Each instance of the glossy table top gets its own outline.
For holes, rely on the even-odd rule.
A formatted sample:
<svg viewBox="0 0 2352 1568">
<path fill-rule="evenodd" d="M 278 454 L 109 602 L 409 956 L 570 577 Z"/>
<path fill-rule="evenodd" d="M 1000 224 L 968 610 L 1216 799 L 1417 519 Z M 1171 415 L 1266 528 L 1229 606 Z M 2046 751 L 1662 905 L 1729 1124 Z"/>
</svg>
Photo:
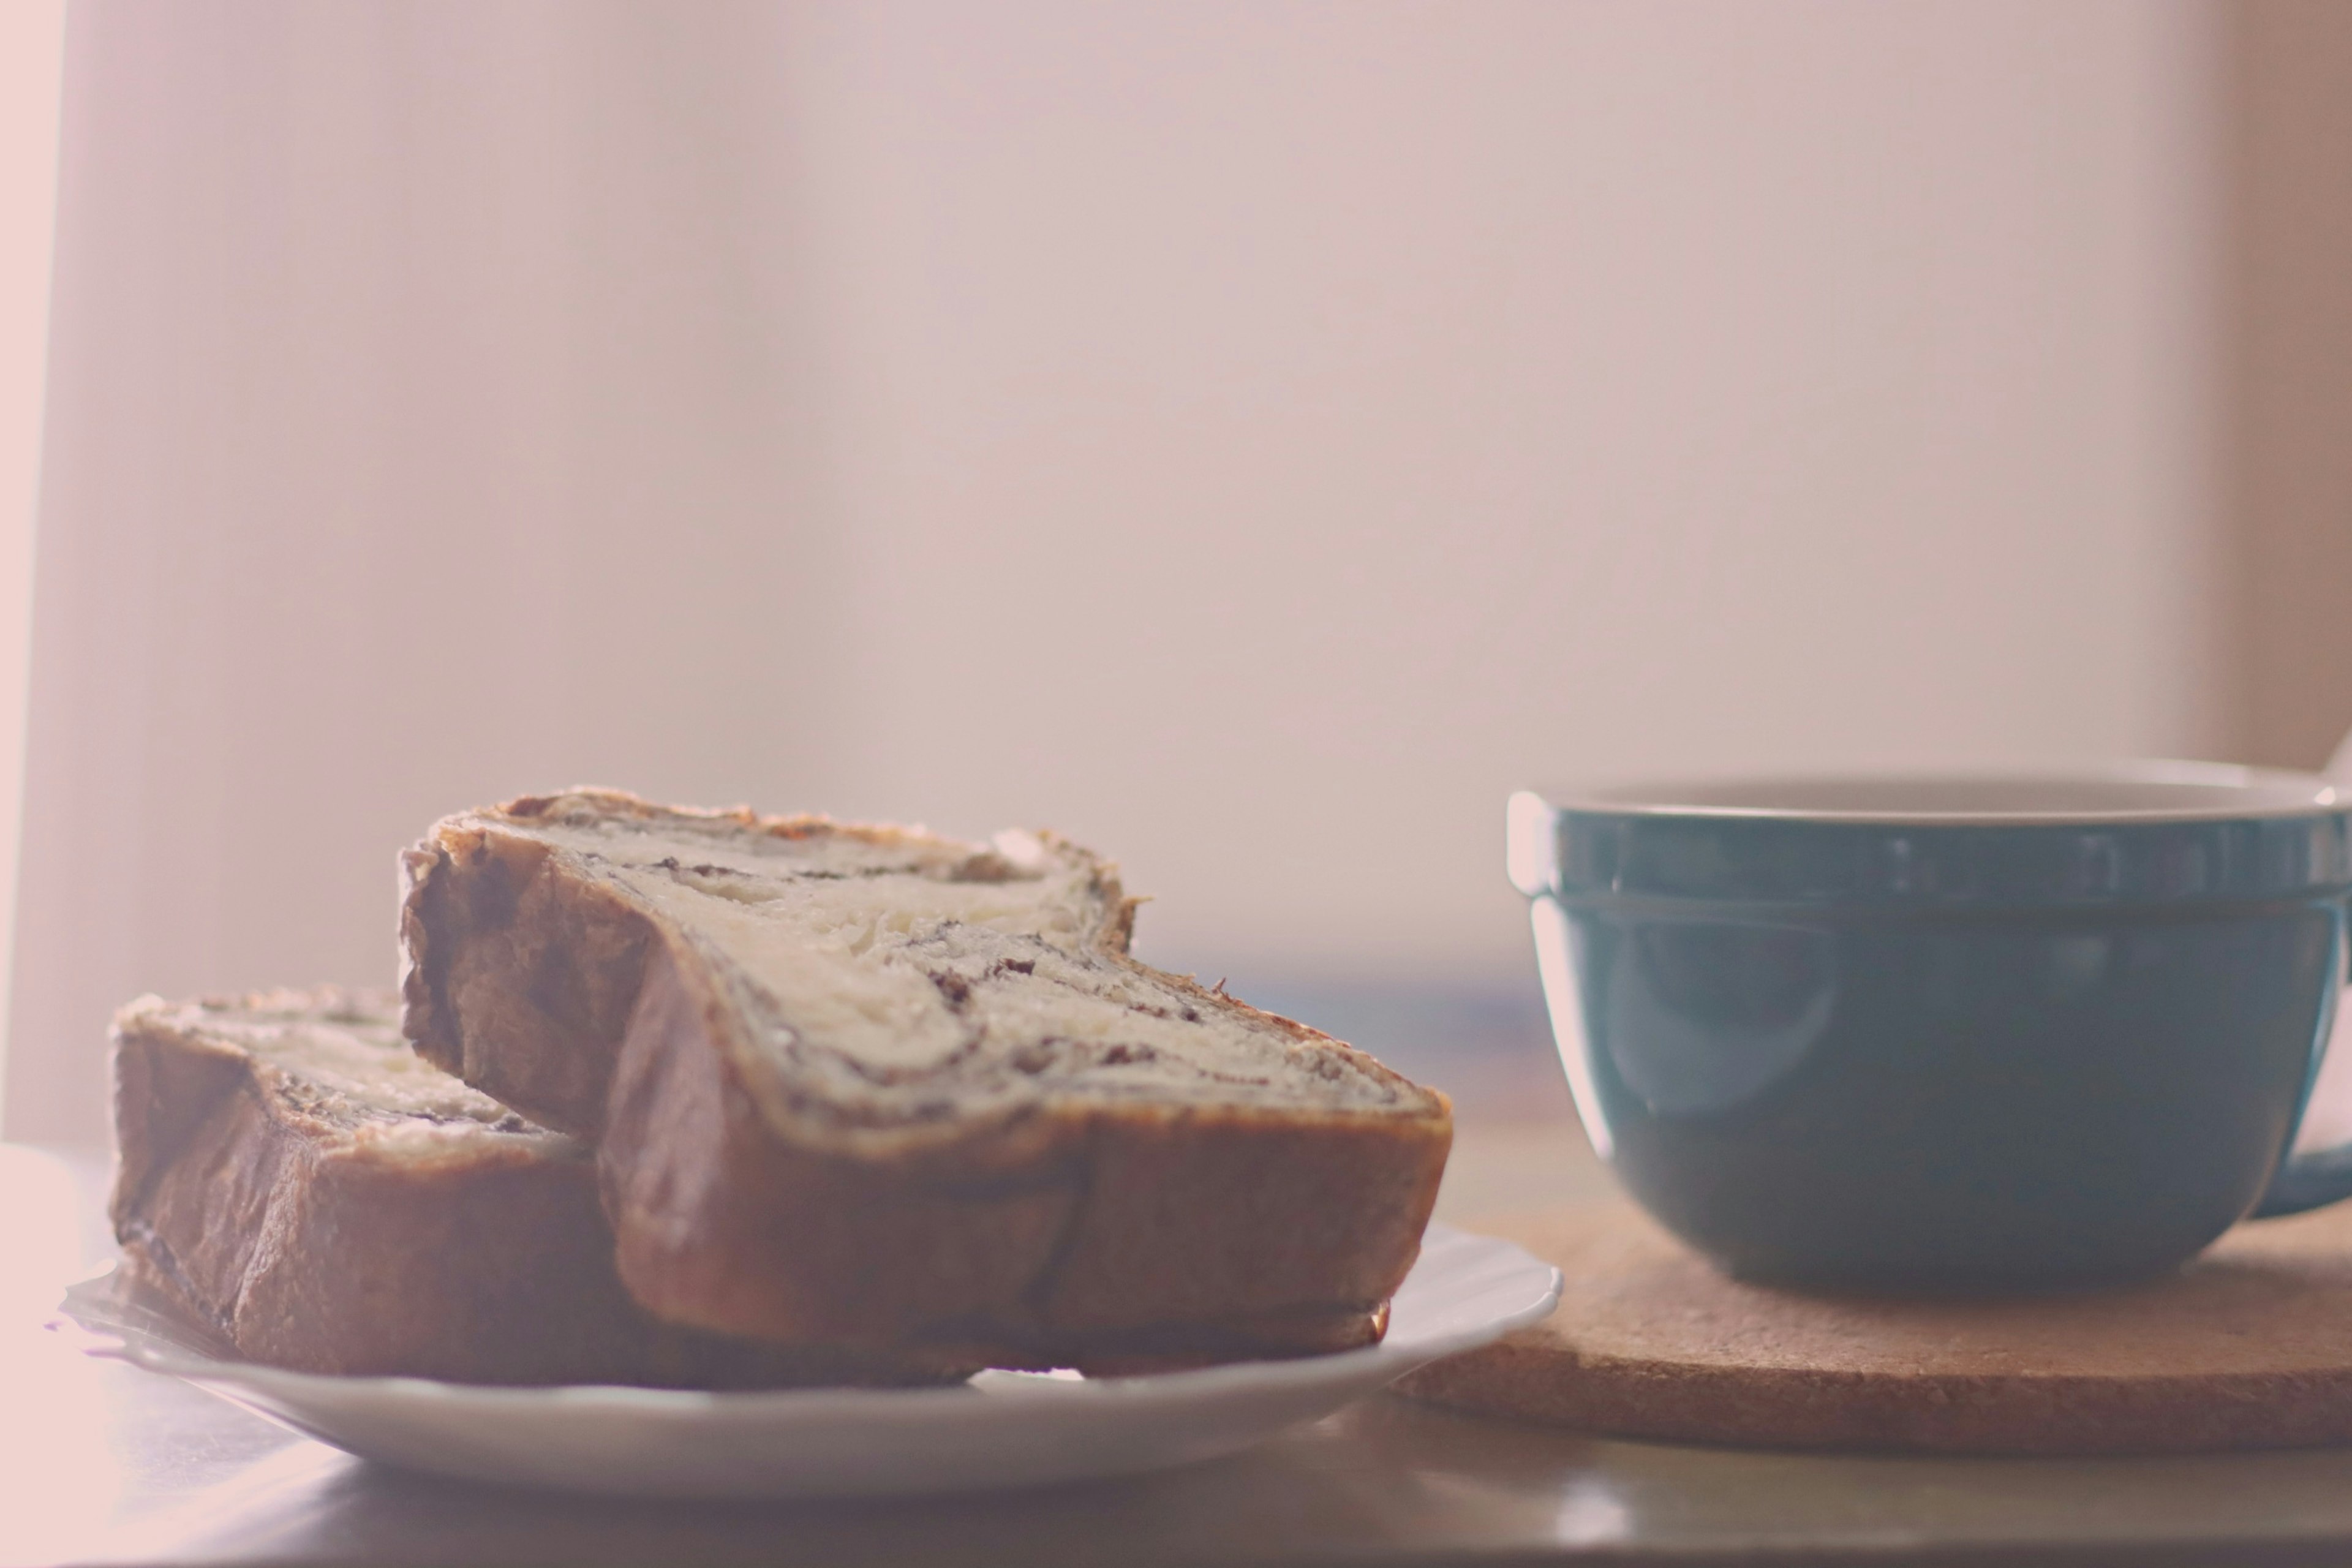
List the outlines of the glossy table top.
<svg viewBox="0 0 2352 1568">
<path fill-rule="evenodd" d="M 83 1356 L 59 1334 L 42 1331 L 61 1279 L 105 1256 L 95 1216 L 101 1162 L 0 1148 L 0 1563 L 617 1563 L 647 1562 L 1010 1564 L 1226 1563 L 1267 1563 L 1872 1562 L 2352 1563 L 2352 1450 L 2153 1460 L 1967 1461 L 1779 1455 L 1591 1440 L 1557 1430 L 1481 1422 L 1381 1396 L 1234 1458 L 1155 1477 L 1019 1495 L 828 1506 L 644 1505 L 519 1495 L 416 1478 L 362 1464 L 172 1381 Z M 1571 1125 L 1469 1124 L 1441 1209 L 1453 1221 L 1600 1189 L 1603 1181 Z"/>
</svg>

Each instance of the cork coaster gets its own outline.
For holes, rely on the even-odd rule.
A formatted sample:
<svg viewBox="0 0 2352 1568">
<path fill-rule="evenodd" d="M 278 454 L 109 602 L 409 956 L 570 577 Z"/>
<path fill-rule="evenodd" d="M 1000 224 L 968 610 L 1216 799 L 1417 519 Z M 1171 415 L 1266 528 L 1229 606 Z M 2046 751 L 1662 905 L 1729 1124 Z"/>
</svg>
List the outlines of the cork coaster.
<svg viewBox="0 0 2352 1568">
<path fill-rule="evenodd" d="M 1960 1302 L 1812 1296 L 1730 1280 L 1683 1248 L 1629 1204 L 1611 1199 L 1482 1225 L 1559 1266 L 1567 1281 L 1559 1310 L 1545 1323 L 1412 1374 L 1397 1389 L 1411 1397 L 1486 1414 L 1556 1423 L 1591 1433 L 1761 1447 L 2027 1455 L 2189 1452 L 2352 1443 L 2352 1206 L 2240 1226 L 2175 1278 L 2122 1291 L 2031 1300 Z"/>
</svg>

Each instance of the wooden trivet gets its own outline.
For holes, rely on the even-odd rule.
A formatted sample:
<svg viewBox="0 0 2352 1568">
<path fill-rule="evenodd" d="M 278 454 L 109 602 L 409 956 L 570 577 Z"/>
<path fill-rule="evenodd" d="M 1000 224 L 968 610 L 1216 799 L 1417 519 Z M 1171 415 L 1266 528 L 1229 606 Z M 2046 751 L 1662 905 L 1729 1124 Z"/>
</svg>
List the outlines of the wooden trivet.
<svg viewBox="0 0 2352 1568">
<path fill-rule="evenodd" d="M 1559 1311 L 1543 1324 L 1410 1375 L 1397 1390 L 1412 1397 L 1481 1413 L 1556 1423 L 1591 1433 L 1761 1447 L 2048 1455 L 2182 1452 L 2352 1443 L 2352 1206 L 2240 1226 L 2175 1278 L 2096 1295 L 1969 1302 L 1811 1296 L 1731 1280 L 1685 1249 L 1629 1204 L 1607 1200 L 1479 1225 L 1559 1265 L 1567 1281 Z"/>
</svg>

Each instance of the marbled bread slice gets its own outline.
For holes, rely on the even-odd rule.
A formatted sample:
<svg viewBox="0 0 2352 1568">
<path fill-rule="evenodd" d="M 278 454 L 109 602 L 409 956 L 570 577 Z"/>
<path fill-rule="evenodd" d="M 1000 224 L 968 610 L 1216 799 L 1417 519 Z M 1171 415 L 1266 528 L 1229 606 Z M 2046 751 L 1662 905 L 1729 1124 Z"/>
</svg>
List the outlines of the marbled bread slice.
<svg viewBox="0 0 2352 1568">
<path fill-rule="evenodd" d="M 152 997 L 127 1005 L 115 1019 L 115 1120 L 121 1155 L 110 1215 L 137 1283 L 162 1291 L 254 1361 L 314 1373 L 417 1375 L 480 1384 L 615 1383 L 714 1387 L 943 1381 L 960 1373 L 899 1358 L 755 1344 L 656 1322 L 631 1300 L 614 1272 L 612 1235 L 600 1209 L 592 1152 L 583 1141 L 543 1129 L 420 1060 L 400 1037 L 391 994 L 328 990 L 173 1003 Z"/>
<path fill-rule="evenodd" d="M 404 858 L 405 1029 L 425 1058 L 550 1124 L 595 1138 L 624 1280 L 657 1316 L 714 1331 L 799 1342 L 923 1348 L 1008 1364 L 1118 1368 L 1328 1352 L 1376 1341 L 1390 1296 L 1413 1260 L 1451 1141 L 1449 1103 L 1336 1040 L 1133 961 L 1126 952 L 1133 910 L 1111 866 L 1058 838 L 1011 833 L 984 847 L 903 828 L 664 807 L 612 791 L 576 790 L 449 817 Z"/>
</svg>

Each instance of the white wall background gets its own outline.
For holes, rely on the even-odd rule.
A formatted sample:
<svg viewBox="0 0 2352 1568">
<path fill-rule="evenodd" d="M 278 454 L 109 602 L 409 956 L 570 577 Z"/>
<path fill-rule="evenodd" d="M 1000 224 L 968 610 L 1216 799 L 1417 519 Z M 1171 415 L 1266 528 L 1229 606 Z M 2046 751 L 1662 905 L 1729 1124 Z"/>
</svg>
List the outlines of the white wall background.
<svg viewBox="0 0 2352 1568">
<path fill-rule="evenodd" d="M 64 0 L 13 0 L 0 8 L 0 1017 L 5 1016 L 15 914 L 35 514 L 57 169 Z M 5 1083 L 6 1042 L 0 1032 L 0 1087 Z"/>
<path fill-rule="evenodd" d="M 2199 552 L 2209 509 L 2210 16 L 2198 8 L 2137 5 L 1545 5 L 1118 7 L 869 8 L 805 34 L 790 89 L 803 100 L 833 514 L 859 574 L 849 798 L 857 808 L 982 823 L 1042 816 L 1117 847 L 1163 901 L 1144 930 L 1174 952 L 1432 974 L 1517 970 L 1520 916 L 1498 873 L 1499 800 L 1530 780 L 1657 770 L 2017 760 L 2198 749 L 2208 717 Z"/>
<path fill-rule="evenodd" d="M 1125 860 L 1150 955 L 1234 975 L 1522 986 L 1520 914 L 1499 873 L 1499 799 L 1520 782 L 1591 773 L 2194 751 L 2214 732 L 2205 535 L 2210 493 L 2215 29 L 2200 4 L 1362 4 L 709 5 L 83 2 L 70 33 L 8 1131 L 22 1137 L 96 1134 L 103 1016 L 123 995 L 389 973 L 392 853 L 436 813 L 582 777 L 681 798 L 920 818 L 951 830 L 1056 825 Z"/>
</svg>

